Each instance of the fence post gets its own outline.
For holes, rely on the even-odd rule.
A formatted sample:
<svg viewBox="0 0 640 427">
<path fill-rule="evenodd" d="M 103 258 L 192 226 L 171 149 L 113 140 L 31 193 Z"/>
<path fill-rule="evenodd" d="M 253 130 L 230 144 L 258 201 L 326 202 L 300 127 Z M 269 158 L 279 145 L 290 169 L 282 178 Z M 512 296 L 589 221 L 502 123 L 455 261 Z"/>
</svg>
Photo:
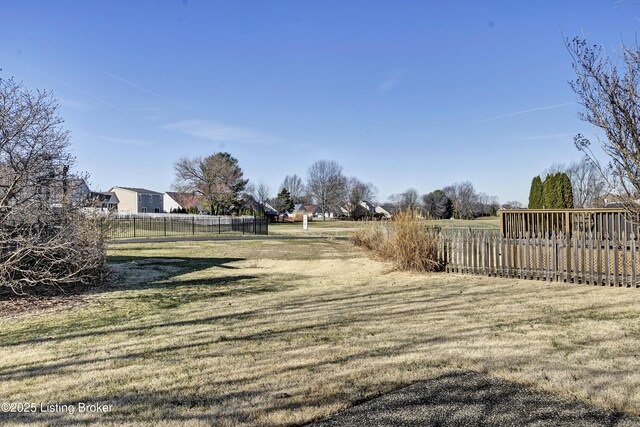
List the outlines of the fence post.
<svg viewBox="0 0 640 427">
<path fill-rule="evenodd" d="M 556 235 L 555 231 L 556 230 L 552 231 L 551 241 L 552 267 L 553 270 L 552 275 L 552 281 L 558 281 L 557 270 L 558 270 L 557 261 Z"/>
<path fill-rule="evenodd" d="M 166 238 L 167 234 L 167 219 L 166 217 L 162 218 L 164 219 L 164 235 Z"/>
<path fill-rule="evenodd" d="M 619 261 L 618 254 L 619 256 L 618 245 L 617 236 L 614 235 L 614 237 L 612 241 L 614 250 L 614 266 L 613 270 L 614 278 L 614 285 L 616 288 L 619 284 L 618 278 L 619 266 Z"/>
<path fill-rule="evenodd" d="M 195 235 L 195 218 L 194 216 L 190 217 L 192 218 L 192 235 Z"/>
<path fill-rule="evenodd" d="M 624 288 L 628 285 L 627 275 L 628 271 L 627 266 L 628 253 L 627 248 L 627 234 L 626 230 L 622 237 L 621 256 L 622 254 L 622 278 L 621 283 Z"/>
<path fill-rule="evenodd" d="M 134 215 L 133 220 L 133 236 L 135 239 L 136 235 L 136 218 Z"/>
<path fill-rule="evenodd" d="M 244 236 L 245 232 L 245 220 L 246 219 L 242 218 L 242 233 Z"/>
<path fill-rule="evenodd" d="M 218 216 L 218 234 L 221 234 L 221 218 L 222 217 Z"/>
<path fill-rule="evenodd" d="M 636 275 L 636 237 L 632 230 L 631 236 L 630 234 L 631 256 L 631 284 L 630 284 L 633 288 L 637 288 Z"/>
<path fill-rule="evenodd" d="M 606 276 L 606 286 L 611 286 L 610 263 L 610 255 L 611 239 L 610 241 L 608 230 L 605 234 L 605 241 L 606 245 L 605 250 L 605 262 L 606 270 L 605 268 Z"/>
</svg>

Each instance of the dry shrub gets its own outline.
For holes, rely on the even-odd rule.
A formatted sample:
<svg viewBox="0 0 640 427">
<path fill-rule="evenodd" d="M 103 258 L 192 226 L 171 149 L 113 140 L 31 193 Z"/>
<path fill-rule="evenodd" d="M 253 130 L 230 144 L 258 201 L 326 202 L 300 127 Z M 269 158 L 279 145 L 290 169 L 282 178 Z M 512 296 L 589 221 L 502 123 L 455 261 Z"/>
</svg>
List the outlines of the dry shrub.
<svg viewBox="0 0 640 427">
<path fill-rule="evenodd" d="M 414 210 L 407 210 L 395 215 L 393 221 L 383 223 L 377 222 L 356 232 L 351 239 L 355 244 L 373 252 L 381 258 L 392 262 L 397 269 L 402 270 L 425 271 L 438 271 L 441 267 L 437 258 L 438 238 L 437 232 L 431 228 L 427 227 Z"/>
<path fill-rule="evenodd" d="M 8 244 L 0 249 L 0 287 L 10 288 L 16 294 L 39 293 L 46 289 L 56 288 L 62 290 L 81 285 L 94 285 L 102 283 L 106 275 L 106 260 L 104 232 L 102 225 L 102 219 L 85 215 L 79 212 L 68 213 L 63 222 L 52 225 L 39 226 L 32 224 L 20 225 L 8 230 L 0 231 L 0 239 Z"/>
</svg>

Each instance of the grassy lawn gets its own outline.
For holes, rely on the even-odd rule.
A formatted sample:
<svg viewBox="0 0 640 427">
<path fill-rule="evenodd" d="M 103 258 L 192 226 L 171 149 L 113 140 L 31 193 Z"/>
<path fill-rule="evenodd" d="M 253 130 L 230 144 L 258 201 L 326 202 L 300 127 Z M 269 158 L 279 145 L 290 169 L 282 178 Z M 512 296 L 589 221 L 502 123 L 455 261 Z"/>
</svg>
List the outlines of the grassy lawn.
<svg viewBox="0 0 640 427">
<path fill-rule="evenodd" d="M 603 406 L 640 415 L 640 321 L 637 314 L 640 298 L 638 290 L 438 274 L 415 274 L 390 271 L 389 265 L 373 260 L 348 242 L 328 239 L 283 241 L 272 239 L 260 241 L 150 243 L 113 246 L 109 254 L 117 285 L 88 296 L 72 307 L 0 318 L 0 402 L 33 402 L 39 404 L 94 402 L 114 405 L 110 414 L 27 413 L 17 416 L 0 413 L 0 424 L 73 424 L 84 421 L 104 425 L 275 425 L 300 423 L 332 414 L 361 400 L 455 368 L 469 368 Z"/>
<path fill-rule="evenodd" d="M 308 223 L 308 230 L 302 230 L 302 223 L 273 223 L 269 224 L 269 234 L 274 236 L 297 235 L 304 235 L 321 237 L 340 236 L 346 236 L 362 227 L 371 226 L 371 222 L 366 221 L 330 220 L 327 221 L 315 220 Z M 442 227 L 479 228 L 499 228 L 499 217 L 484 217 L 473 220 L 433 220 L 425 221 L 426 224 L 437 225 Z"/>
</svg>

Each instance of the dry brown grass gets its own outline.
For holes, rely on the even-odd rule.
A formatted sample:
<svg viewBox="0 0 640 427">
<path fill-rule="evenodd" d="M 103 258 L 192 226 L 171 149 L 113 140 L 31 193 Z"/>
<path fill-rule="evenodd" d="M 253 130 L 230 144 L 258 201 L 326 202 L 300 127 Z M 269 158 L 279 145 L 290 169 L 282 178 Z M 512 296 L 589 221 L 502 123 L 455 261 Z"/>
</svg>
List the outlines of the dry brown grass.
<svg viewBox="0 0 640 427">
<path fill-rule="evenodd" d="M 393 271 L 390 265 L 370 259 L 365 252 L 344 241 L 267 241 L 251 242 L 191 242 L 118 246 L 111 254 L 123 283 L 67 311 L 0 320 L 0 400 L 42 403 L 96 401 L 115 405 L 109 415 L 26 414 L 10 419 L 0 413 L 0 424 L 73 424 L 83 421 L 99 425 L 250 425 L 263 426 L 301 423 L 342 410 L 359 400 L 457 368 L 473 369 L 602 406 L 640 414 L 640 321 L 637 316 L 640 294 L 637 290 L 439 274 L 421 274 Z M 187 261 L 152 263 L 140 260 L 165 258 Z"/>
<path fill-rule="evenodd" d="M 391 261 L 398 270 L 430 272 L 440 270 L 437 254 L 438 236 L 432 227 L 426 227 L 425 221 L 419 219 L 415 211 L 408 210 L 395 215 L 393 221 L 387 222 L 374 222 L 365 227 L 360 229 L 353 234 L 351 239 L 355 244 L 373 252 L 381 259 Z"/>
</svg>

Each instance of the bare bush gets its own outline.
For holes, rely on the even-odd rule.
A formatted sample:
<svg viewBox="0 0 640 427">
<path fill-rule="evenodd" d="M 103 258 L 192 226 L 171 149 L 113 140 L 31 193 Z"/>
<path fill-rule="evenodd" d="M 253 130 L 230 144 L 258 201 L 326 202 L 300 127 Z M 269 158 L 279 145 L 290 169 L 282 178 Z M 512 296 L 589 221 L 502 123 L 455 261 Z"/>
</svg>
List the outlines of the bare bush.
<svg viewBox="0 0 640 427">
<path fill-rule="evenodd" d="M 395 216 L 393 221 L 386 223 L 373 223 L 368 227 L 361 229 L 352 236 L 353 243 L 373 252 L 382 259 L 392 262 L 397 269 L 428 272 L 439 271 L 441 267 L 437 258 L 438 238 L 437 232 L 432 228 L 426 226 L 424 221 L 419 218 L 416 210 L 405 210 Z"/>
<path fill-rule="evenodd" d="M 76 160 L 69 153 L 69 133 L 63 129 L 63 119 L 57 115 L 58 104 L 47 91 L 30 91 L 11 80 L 0 79 L 0 287 L 9 288 L 18 293 L 24 293 L 31 287 L 62 287 L 72 285 L 100 283 L 104 277 L 105 267 L 104 238 L 97 219 L 90 218 L 79 209 L 88 201 L 83 191 L 84 181 L 68 175 Z"/>
<path fill-rule="evenodd" d="M 65 222 L 57 225 L 22 225 L 12 229 L 10 233 L 4 232 L 6 246 L 0 259 L 0 283 L 17 294 L 23 294 L 31 290 L 45 286 L 64 289 L 69 286 L 100 284 L 104 279 L 107 271 L 104 238 L 103 219 L 90 217 L 78 212 L 67 216 Z"/>
</svg>

